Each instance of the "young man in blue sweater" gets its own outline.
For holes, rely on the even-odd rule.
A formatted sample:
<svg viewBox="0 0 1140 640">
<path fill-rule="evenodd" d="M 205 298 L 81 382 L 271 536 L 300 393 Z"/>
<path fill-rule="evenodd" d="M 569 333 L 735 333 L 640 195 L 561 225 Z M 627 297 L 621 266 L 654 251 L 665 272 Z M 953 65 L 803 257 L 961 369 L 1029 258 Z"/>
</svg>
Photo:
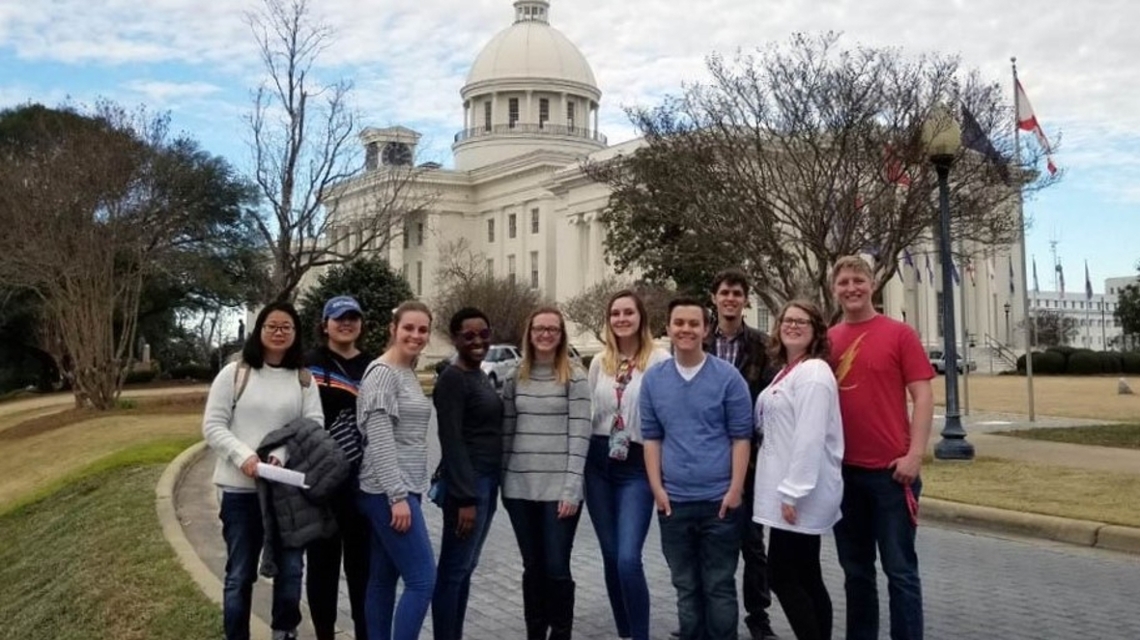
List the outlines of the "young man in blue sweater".
<svg viewBox="0 0 1140 640">
<path fill-rule="evenodd" d="M 709 329 L 706 311 L 699 300 L 680 297 L 670 302 L 668 331 L 675 358 L 652 367 L 643 378 L 639 404 L 647 472 L 659 516 L 662 546 L 677 594 L 681 640 L 733 640 L 737 639 L 738 609 L 735 579 L 743 526 L 740 509 L 753 429 L 752 409 L 747 383 L 732 364 L 704 353 L 703 342 Z"/>
</svg>

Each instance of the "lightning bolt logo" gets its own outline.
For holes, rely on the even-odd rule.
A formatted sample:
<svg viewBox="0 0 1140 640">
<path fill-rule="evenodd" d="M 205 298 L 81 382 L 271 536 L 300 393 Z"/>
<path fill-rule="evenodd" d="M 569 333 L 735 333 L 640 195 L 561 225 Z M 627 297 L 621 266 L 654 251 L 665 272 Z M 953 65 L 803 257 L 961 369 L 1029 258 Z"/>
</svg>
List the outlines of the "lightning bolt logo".
<svg viewBox="0 0 1140 640">
<path fill-rule="evenodd" d="M 844 382 L 851 369 L 853 364 L 857 357 L 863 340 L 867 334 L 863 333 L 858 336 L 848 347 L 840 357 L 835 372 L 839 389 L 844 390 L 854 389 L 858 385 L 844 386 Z"/>
</svg>

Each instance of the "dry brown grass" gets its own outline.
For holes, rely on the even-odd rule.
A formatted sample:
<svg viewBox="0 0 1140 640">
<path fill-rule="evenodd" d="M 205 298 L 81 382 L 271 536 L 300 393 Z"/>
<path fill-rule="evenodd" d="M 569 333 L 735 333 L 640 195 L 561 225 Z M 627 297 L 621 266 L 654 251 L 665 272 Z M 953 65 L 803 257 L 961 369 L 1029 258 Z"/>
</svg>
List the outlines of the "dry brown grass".
<svg viewBox="0 0 1140 640">
<path fill-rule="evenodd" d="M 56 428 L 38 431 L 21 438 L 0 440 L 0 459 L 5 461 L 4 473 L 0 477 L 0 513 L 8 505 L 64 478 L 108 455 L 129 447 L 179 437 L 192 437 L 201 433 L 201 412 L 170 415 L 123 412 L 117 414 L 98 417 Z"/>
<path fill-rule="evenodd" d="M 1074 377 L 1034 376 L 1035 411 L 1040 415 L 1120 421 L 1135 421 L 1140 414 L 1140 395 L 1117 395 L 1117 377 Z M 1022 376 L 1005 376 L 971 375 L 969 379 L 969 394 L 971 411 L 1023 414 L 1028 413 L 1028 396 L 1026 379 Z M 945 384 L 940 376 L 933 383 L 935 402 L 942 405 L 945 401 Z M 1140 379 L 1130 379 L 1132 386 L 1140 385 Z"/>
<path fill-rule="evenodd" d="M 970 463 L 929 463 L 923 466 L 924 495 L 958 502 L 1129 526 L 1140 527 L 1140 475 L 1088 471 L 1054 466 L 1040 465 L 988 458 L 980 458 Z"/>
</svg>

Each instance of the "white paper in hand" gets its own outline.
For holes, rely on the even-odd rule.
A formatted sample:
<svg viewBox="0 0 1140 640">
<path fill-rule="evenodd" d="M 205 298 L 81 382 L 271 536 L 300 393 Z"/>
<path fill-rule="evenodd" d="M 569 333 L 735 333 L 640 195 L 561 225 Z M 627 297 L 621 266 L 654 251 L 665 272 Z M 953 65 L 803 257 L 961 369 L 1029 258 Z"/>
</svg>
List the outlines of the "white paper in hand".
<svg viewBox="0 0 1140 640">
<path fill-rule="evenodd" d="M 261 478 L 271 481 L 306 489 L 311 488 L 305 482 L 305 474 L 297 471 L 291 470 L 265 463 L 258 463 L 258 473 Z"/>
</svg>

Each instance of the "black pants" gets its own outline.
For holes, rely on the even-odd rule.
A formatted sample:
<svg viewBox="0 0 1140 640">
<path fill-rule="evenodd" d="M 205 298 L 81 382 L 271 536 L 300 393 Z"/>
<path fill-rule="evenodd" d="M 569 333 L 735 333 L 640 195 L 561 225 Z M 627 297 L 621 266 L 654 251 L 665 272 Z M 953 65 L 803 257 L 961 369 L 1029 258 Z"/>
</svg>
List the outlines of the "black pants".
<svg viewBox="0 0 1140 640">
<path fill-rule="evenodd" d="M 355 638 L 367 638 L 365 623 L 365 594 L 368 578 L 369 535 L 368 522 L 355 506 L 352 495 L 356 488 L 347 486 L 333 501 L 339 531 L 337 535 L 311 543 L 306 549 L 307 559 L 307 573 L 306 588 L 312 621 L 318 640 L 333 640 L 336 631 L 337 605 L 342 558 L 348 587 Z"/>
<path fill-rule="evenodd" d="M 754 490 L 754 465 L 756 458 L 756 450 L 754 446 L 749 470 L 746 476 L 743 495 L 742 509 L 745 520 L 741 551 L 743 564 L 742 591 L 746 625 L 754 634 L 757 630 L 769 628 L 770 622 L 767 610 L 771 604 L 771 595 L 769 587 L 769 576 L 768 557 L 765 550 L 763 525 L 752 521 L 752 514 Z"/>
<path fill-rule="evenodd" d="M 820 559 L 821 539 L 819 535 L 804 534 L 771 528 L 769 546 L 770 556 L 771 588 L 776 594 L 797 640 L 830 640 L 832 629 L 832 604 L 821 574 Z"/>
</svg>

